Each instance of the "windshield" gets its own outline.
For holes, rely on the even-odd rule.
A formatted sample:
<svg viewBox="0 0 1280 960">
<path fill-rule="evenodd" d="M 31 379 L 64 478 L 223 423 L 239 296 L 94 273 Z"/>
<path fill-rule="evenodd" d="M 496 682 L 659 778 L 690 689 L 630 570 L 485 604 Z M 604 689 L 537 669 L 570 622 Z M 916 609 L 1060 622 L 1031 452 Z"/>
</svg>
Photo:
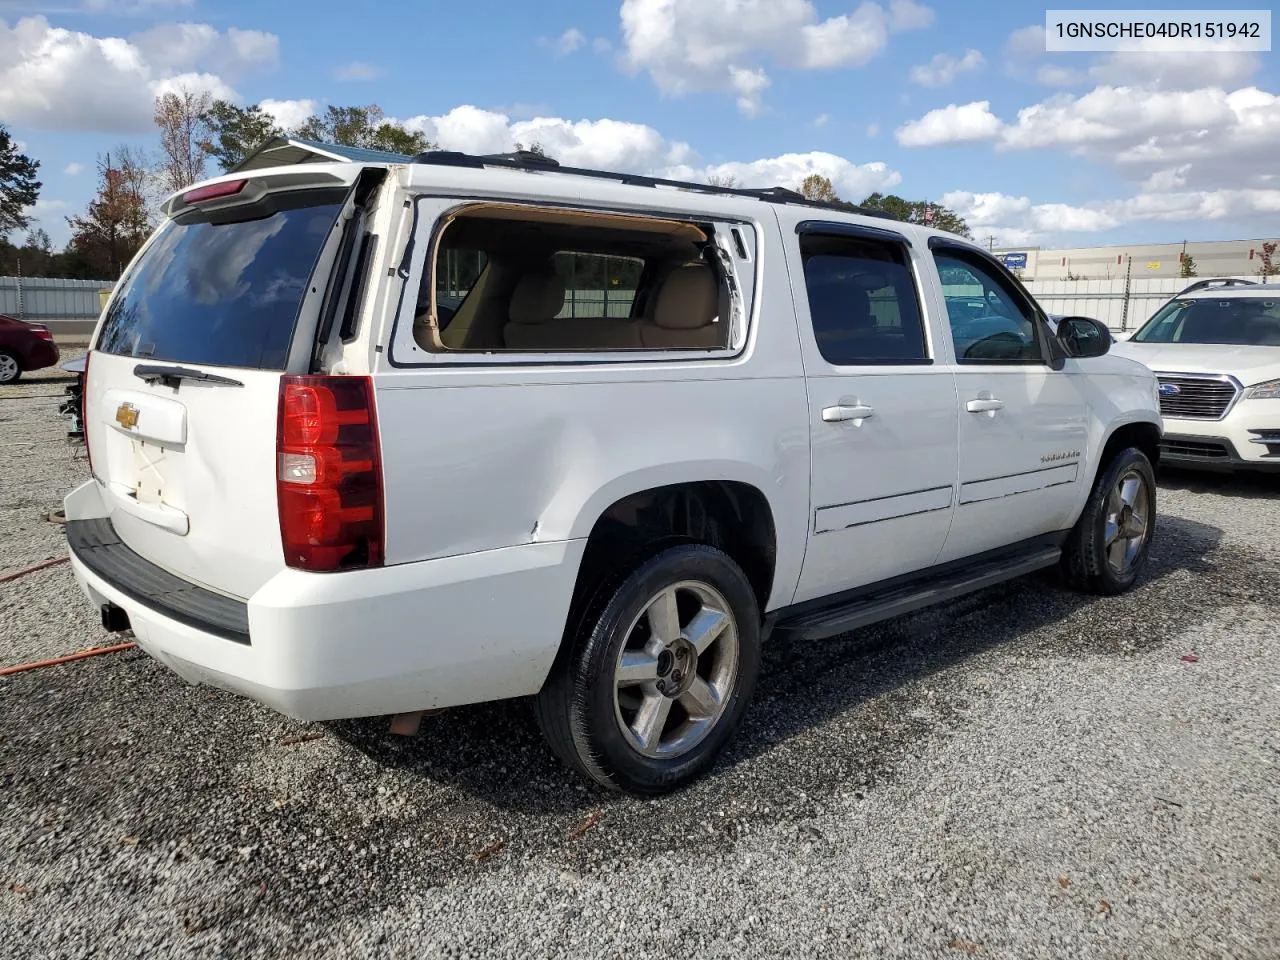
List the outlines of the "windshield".
<svg viewBox="0 0 1280 960">
<path fill-rule="evenodd" d="M 1232 298 L 1202 298 L 1175 300 L 1162 307 L 1131 339 L 1137 342 L 1179 344 L 1253 345 L 1280 346 L 1280 301 L 1258 297 L 1236 297 Z"/>
<path fill-rule="evenodd" d="M 275 199 L 270 215 L 224 222 L 170 222 L 162 227 L 111 303 L 95 348 L 102 352 L 155 360 L 262 369 L 285 368 L 296 319 L 316 260 L 341 211 L 342 200 L 330 191 L 302 191 Z"/>
</svg>

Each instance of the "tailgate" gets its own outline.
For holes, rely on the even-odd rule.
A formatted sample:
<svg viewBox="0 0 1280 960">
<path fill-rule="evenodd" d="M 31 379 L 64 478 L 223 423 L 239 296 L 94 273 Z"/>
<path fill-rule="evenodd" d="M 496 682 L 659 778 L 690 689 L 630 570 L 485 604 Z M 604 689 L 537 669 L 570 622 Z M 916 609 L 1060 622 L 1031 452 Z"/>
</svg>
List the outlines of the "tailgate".
<svg viewBox="0 0 1280 960">
<path fill-rule="evenodd" d="M 131 267 L 103 318 L 89 361 L 85 395 L 86 433 L 92 466 L 118 537 L 142 557 L 186 580 L 233 597 L 246 598 L 284 566 L 276 494 L 276 438 L 280 380 L 289 365 L 295 337 L 310 329 L 298 319 L 324 285 L 313 276 L 334 245 L 346 189 L 293 190 L 240 208 L 223 206 L 214 212 L 192 211 L 164 225 Z"/>
</svg>

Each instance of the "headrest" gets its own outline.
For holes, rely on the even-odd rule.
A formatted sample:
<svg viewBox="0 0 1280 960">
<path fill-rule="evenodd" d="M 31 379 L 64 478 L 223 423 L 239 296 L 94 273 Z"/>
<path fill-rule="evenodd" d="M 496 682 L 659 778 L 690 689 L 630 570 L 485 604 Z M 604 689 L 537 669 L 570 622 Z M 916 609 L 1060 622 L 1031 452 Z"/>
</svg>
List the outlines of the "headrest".
<svg viewBox="0 0 1280 960">
<path fill-rule="evenodd" d="M 509 321 L 519 324 L 538 324 L 554 318 L 564 306 L 565 283 L 557 273 L 549 269 L 541 269 L 525 273 L 518 282 L 511 295 L 508 311 Z"/>
<path fill-rule="evenodd" d="M 710 325 L 717 318 L 719 302 L 717 279 L 711 267 L 702 263 L 693 263 L 680 266 L 668 275 L 658 294 L 654 314 L 654 324 L 666 329 L 696 329 Z"/>
</svg>

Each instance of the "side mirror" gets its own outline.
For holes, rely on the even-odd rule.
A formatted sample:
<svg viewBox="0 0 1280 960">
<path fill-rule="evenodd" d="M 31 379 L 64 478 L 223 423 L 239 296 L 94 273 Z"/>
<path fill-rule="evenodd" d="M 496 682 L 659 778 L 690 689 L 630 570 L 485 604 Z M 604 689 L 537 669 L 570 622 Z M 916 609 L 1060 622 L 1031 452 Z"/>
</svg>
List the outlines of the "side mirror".
<svg viewBox="0 0 1280 960">
<path fill-rule="evenodd" d="M 1088 317 L 1068 316 L 1061 319 L 1057 326 L 1057 338 L 1062 345 L 1068 357 L 1079 359 L 1102 356 L 1108 352 L 1114 340 L 1108 327 L 1100 321 Z"/>
</svg>

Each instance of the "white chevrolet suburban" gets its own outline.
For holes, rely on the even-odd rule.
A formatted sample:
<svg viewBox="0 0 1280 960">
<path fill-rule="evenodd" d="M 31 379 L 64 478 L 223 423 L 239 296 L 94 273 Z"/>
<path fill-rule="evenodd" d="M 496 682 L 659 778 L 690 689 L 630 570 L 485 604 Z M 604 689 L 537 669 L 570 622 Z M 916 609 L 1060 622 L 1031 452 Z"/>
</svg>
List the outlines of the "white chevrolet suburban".
<svg viewBox="0 0 1280 960">
<path fill-rule="evenodd" d="M 550 746 L 566 763 L 606 786 L 647 794 L 676 788 L 704 770 L 740 726 L 768 635 L 809 643 L 1043 568 L 1059 567 L 1070 585 L 1104 595 L 1129 589 L 1146 561 L 1154 527 L 1161 423 L 1155 377 L 1138 362 L 1110 355 L 1107 328 L 1086 318 L 1064 318 L 1053 333 L 1037 304 L 997 260 L 967 240 L 777 190 L 739 190 L 567 167 L 525 153 L 483 157 L 435 152 L 403 164 L 307 164 L 222 176 L 168 199 L 165 221 L 128 268 L 98 323 L 87 362 L 83 417 L 92 477 L 64 500 L 73 571 L 110 630 L 132 629 L 139 645 L 188 680 L 242 693 L 298 719 L 409 715 L 447 706 L 531 695 Z"/>
</svg>

